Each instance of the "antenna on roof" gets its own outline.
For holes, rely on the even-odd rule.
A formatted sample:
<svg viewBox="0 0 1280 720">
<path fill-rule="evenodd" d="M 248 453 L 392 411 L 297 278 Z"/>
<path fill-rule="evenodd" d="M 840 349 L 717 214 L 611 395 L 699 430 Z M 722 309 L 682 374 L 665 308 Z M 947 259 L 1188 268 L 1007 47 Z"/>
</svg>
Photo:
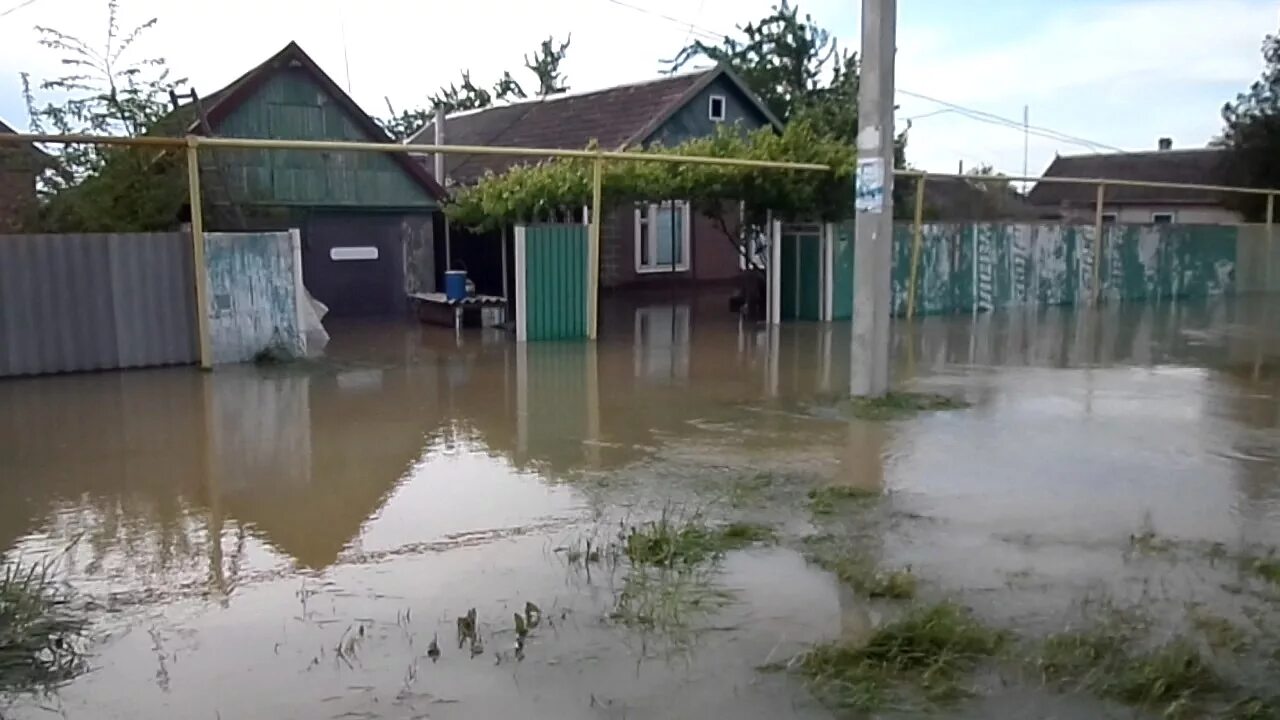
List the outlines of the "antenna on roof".
<svg viewBox="0 0 1280 720">
<path fill-rule="evenodd" d="M 345 30 L 345 22 L 340 1 L 335 3 L 339 22 L 341 39 L 343 50 L 344 67 L 346 80 L 346 89 L 348 94 L 352 94 L 352 89 L 347 38 Z"/>
</svg>

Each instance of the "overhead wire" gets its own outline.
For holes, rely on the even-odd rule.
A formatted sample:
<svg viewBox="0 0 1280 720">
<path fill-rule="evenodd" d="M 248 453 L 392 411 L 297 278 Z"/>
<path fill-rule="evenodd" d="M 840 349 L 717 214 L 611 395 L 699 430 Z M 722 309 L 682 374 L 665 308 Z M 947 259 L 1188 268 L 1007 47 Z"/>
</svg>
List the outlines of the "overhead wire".
<svg viewBox="0 0 1280 720">
<path fill-rule="evenodd" d="M 5 17 L 15 12 L 31 5 L 39 0 L 23 0 L 23 1 L 0 12 L 0 17 Z"/>
<path fill-rule="evenodd" d="M 1095 151 L 1100 149 L 1119 152 L 1125 151 L 1115 146 L 1066 133 L 1043 126 L 1025 125 L 1020 121 L 906 89 L 897 88 L 898 93 L 937 104 L 971 119 L 997 126 L 1001 126 L 1044 139 L 1049 139 L 1091 149 Z M 702 39 L 718 42 L 728 37 L 727 35 L 669 15 L 623 0 L 606 0 L 612 4 L 656 17 L 688 29 L 690 33 L 698 36 Z M 938 112 L 930 112 L 909 119 L 919 119 L 942 113 Z"/>
</svg>

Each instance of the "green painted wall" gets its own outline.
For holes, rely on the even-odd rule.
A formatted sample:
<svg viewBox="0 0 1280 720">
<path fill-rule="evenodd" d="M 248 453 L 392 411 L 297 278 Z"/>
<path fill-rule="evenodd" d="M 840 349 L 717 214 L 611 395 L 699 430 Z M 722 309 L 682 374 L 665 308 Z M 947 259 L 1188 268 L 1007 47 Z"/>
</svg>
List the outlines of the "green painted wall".
<svg viewBox="0 0 1280 720">
<path fill-rule="evenodd" d="M 586 293 L 587 227 L 580 225 L 533 225 L 526 228 L 525 243 L 526 282 L 525 289 L 527 340 L 552 340 L 586 338 Z"/>
<path fill-rule="evenodd" d="M 321 206 L 356 206 L 364 208 L 436 208 L 436 202 L 391 156 L 364 152 L 327 152 L 280 150 L 232 150 L 202 151 L 202 157 L 211 157 L 222 176 L 230 200 L 251 204 Z M 286 70 L 275 73 L 215 128 L 221 136 L 280 139 L 374 141 L 341 106 L 306 74 L 299 70 Z"/>
<path fill-rule="evenodd" d="M 709 119 L 709 98 L 713 95 L 722 95 L 726 101 L 726 115 L 724 123 L 736 124 L 751 131 L 770 123 L 734 84 L 723 76 L 718 78 L 691 99 L 643 142 L 643 144 L 660 143 L 669 147 L 693 138 L 704 137 L 713 134 L 720 123 Z"/>
<path fill-rule="evenodd" d="M 1016 305 L 1071 305 L 1084 303 L 1092 296 L 1094 227 L 1053 224 L 928 224 L 923 227 L 915 304 L 917 315 L 993 310 Z M 1104 299 L 1114 301 L 1165 300 L 1233 293 L 1237 287 L 1235 277 L 1240 235 L 1237 227 L 1223 226 L 1163 225 L 1116 225 L 1105 229 L 1099 278 Z M 836 228 L 833 319 L 850 318 L 853 272 L 851 242 L 854 226 L 850 221 Z M 895 225 L 892 278 L 893 314 L 901 316 L 907 312 L 913 234 L 910 224 Z"/>
</svg>

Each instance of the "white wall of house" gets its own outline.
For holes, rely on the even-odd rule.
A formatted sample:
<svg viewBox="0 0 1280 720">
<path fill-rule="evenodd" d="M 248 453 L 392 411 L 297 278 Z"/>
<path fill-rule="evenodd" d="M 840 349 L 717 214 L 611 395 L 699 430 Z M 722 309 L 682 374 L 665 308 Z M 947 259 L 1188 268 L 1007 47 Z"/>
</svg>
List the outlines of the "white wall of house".
<svg viewBox="0 0 1280 720">
<path fill-rule="evenodd" d="M 1166 217 L 1171 217 L 1172 222 L 1183 224 L 1206 224 L 1210 225 L 1231 224 L 1239 224 L 1244 221 L 1238 212 L 1216 205 L 1134 205 L 1108 206 L 1104 205 L 1104 214 L 1107 218 L 1123 224 L 1149 224 Z M 1064 215 L 1064 219 L 1074 223 L 1092 224 L 1095 219 L 1093 208 L 1073 208 Z"/>
</svg>

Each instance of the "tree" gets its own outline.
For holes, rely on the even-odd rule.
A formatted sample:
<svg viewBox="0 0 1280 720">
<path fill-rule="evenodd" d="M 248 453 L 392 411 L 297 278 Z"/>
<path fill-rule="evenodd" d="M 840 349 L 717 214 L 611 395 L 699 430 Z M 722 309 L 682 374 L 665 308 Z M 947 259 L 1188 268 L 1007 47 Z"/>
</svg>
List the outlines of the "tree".
<svg viewBox="0 0 1280 720">
<path fill-rule="evenodd" d="M 403 141 L 425 126 L 435 114 L 435 108 L 443 108 L 445 114 L 488 107 L 498 102 L 527 98 L 526 90 L 507 70 L 490 88 L 474 83 L 469 70 L 461 71 L 461 85 L 453 83 L 439 89 L 428 98 L 428 108 L 414 108 L 397 113 L 387 98 L 389 116 L 377 121 L 396 140 Z M 559 68 L 566 55 L 572 36 L 556 46 L 554 36 L 544 40 L 532 57 L 525 55 L 525 67 L 533 73 L 538 83 L 538 95 L 543 96 L 565 92 L 568 88 Z"/>
<path fill-rule="evenodd" d="M 829 31 L 817 26 L 810 15 L 800 16 L 797 8 L 783 0 L 767 17 L 737 27 L 741 37 L 725 37 L 718 46 L 698 40 L 683 48 L 671 60 L 665 61 L 668 72 L 676 72 L 701 57 L 732 68 L 783 123 L 805 116 L 821 134 L 853 140 L 857 124 L 858 62 L 856 54 L 841 50 Z"/>
<path fill-rule="evenodd" d="M 1217 143 L 1227 149 L 1226 173 L 1229 184 L 1249 187 L 1280 188 L 1280 35 L 1268 35 L 1261 46 L 1265 67 L 1259 79 L 1252 84 L 1247 92 L 1239 94 L 1234 101 L 1225 104 L 1222 111 L 1225 127 Z M 1266 201 L 1263 196 L 1232 193 L 1225 198 L 1251 221 L 1265 220 Z"/>
<path fill-rule="evenodd" d="M 568 88 L 559 70 L 560 63 L 564 60 L 571 41 L 571 35 L 554 50 L 554 37 L 552 36 L 543 41 L 532 59 L 525 55 L 525 67 L 535 75 L 539 83 L 538 96 L 548 96 L 565 92 Z M 504 73 L 504 79 L 510 80 L 510 73 Z M 519 97 L 524 97 L 522 91 Z"/>
<path fill-rule="evenodd" d="M 61 54 L 61 64 L 72 69 L 70 74 L 40 82 L 37 89 L 53 97 L 39 106 L 29 74 L 22 73 L 24 94 L 33 131 L 63 134 L 92 134 L 135 137 L 160 131 L 171 114 L 170 93 L 186 82 L 172 77 L 162 58 L 136 57 L 136 43 L 157 24 L 154 18 L 122 33 L 117 0 L 109 0 L 106 38 L 102 47 L 94 47 L 78 38 L 52 28 L 37 27 L 40 45 Z M 186 195 L 182 161 L 152 150 L 95 145 L 60 145 L 47 148 L 50 164 L 37 186 L 42 200 L 39 223 L 47 231 L 73 231 L 153 230 L 171 228 Z"/>
<path fill-rule="evenodd" d="M 784 124 L 803 119 L 817 134 L 854 144 L 858 125 L 859 62 L 856 53 L 841 49 L 829 31 L 817 25 L 811 15 L 800 16 L 798 9 L 787 0 L 783 0 L 762 19 L 738 26 L 739 37 L 725 37 L 718 46 L 697 40 L 683 48 L 670 60 L 664 61 L 668 72 L 676 72 L 702 57 L 731 68 Z M 913 191 L 914 180 L 904 179 L 894 184 L 895 216 L 908 218 L 912 212 L 906 201 Z M 895 168 L 906 168 L 905 152 L 908 134 L 905 128 L 895 139 Z"/>
</svg>

